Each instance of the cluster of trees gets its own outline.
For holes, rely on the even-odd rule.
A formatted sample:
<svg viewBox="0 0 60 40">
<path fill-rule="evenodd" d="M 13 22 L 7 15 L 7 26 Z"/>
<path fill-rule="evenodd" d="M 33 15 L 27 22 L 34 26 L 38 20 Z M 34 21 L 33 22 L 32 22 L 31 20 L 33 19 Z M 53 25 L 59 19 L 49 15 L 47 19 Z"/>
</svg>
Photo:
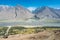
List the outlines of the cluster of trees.
<svg viewBox="0 0 60 40">
<path fill-rule="evenodd" d="M 38 27 L 34 28 L 30 28 L 18 27 L 12 27 L 9 32 L 10 35 L 17 34 L 28 34 L 37 33 L 43 30 L 43 29 Z"/>
<path fill-rule="evenodd" d="M 20 34 L 28 34 L 37 33 L 43 30 L 42 28 L 36 27 L 31 28 L 19 27 L 12 27 L 9 31 L 9 35 Z M 7 29 L 9 28 L 7 27 L 0 27 L 0 36 L 5 34 Z"/>
<path fill-rule="evenodd" d="M 4 35 L 5 34 L 8 27 L 0 27 L 0 36 Z"/>
<path fill-rule="evenodd" d="M 44 30 L 58 30 L 59 29 L 60 31 L 60 28 L 56 28 L 52 27 L 53 28 L 47 27 L 34 27 L 30 28 L 20 27 L 12 27 L 9 31 L 9 35 L 22 34 L 29 34 L 36 33 L 40 32 Z M 0 27 L 0 36 L 5 34 L 7 29 L 9 28 L 7 27 Z"/>
</svg>

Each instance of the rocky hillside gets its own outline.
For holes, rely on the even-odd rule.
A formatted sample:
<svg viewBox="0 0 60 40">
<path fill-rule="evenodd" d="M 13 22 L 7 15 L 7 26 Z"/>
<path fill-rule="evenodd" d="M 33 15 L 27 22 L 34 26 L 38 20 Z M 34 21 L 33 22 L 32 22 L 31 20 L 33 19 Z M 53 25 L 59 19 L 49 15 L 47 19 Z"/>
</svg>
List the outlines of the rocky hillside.
<svg viewBox="0 0 60 40">
<path fill-rule="evenodd" d="M 12 7 L 11 6 L 7 7 L 0 6 L 0 20 L 2 20 L 5 19 L 3 20 L 10 19 L 28 19 L 32 17 L 33 17 L 33 15 L 30 11 L 23 7 L 19 5 Z"/>
<path fill-rule="evenodd" d="M 60 10 L 59 9 L 55 9 L 50 7 L 44 6 L 45 7 L 40 7 L 36 9 L 33 13 L 35 13 L 35 15 L 41 19 L 47 18 L 48 20 L 48 18 L 53 19 L 60 18 Z"/>
<path fill-rule="evenodd" d="M 32 34 L 20 35 L 22 34 L 12 35 L 11 35 L 7 38 L 0 38 L 0 40 L 60 40 L 60 31 L 59 30 L 49 31 L 46 30 L 38 33 Z"/>
</svg>

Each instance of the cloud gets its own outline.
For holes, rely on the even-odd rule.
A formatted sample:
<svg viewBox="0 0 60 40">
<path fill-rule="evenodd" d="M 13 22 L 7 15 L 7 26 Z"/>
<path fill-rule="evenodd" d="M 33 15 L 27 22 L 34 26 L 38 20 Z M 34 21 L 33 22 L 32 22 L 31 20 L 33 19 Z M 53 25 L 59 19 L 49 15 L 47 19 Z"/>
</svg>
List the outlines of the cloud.
<svg viewBox="0 0 60 40">
<path fill-rule="evenodd" d="M 7 6 L 8 8 L 8 5 L 0 5 L 1 6 Z"/>
<path fill-rule="evenodd" d="M 27 9 L 31 11 L 33 11 L 37 8 L 35 7 L 28 7 Z"/>
<path fill-rule="evenodd" d="M 0 5 L 0 7 L 6 8 L 4 7 L 10 8 L 8 7 L 12 7 L 14 6 L 4 5 Z"/>
</svg>

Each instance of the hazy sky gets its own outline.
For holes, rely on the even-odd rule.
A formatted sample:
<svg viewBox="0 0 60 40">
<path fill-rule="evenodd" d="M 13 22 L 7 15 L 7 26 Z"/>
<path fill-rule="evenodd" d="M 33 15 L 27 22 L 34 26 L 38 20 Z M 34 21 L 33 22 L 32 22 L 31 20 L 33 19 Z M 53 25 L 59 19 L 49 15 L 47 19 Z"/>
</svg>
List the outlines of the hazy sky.
<svg viewBox="0 0 60 40">
<path fill-rule="evenodd" d="M 14 6 L 18 4 L 19 4 L 25 7 L 30 7 L 27 9 L 32 9 L 33 11 L 36 7 L 45 6 L 49 6 L 55 8 L 60 8 L 60 0 L 0 0 L 0 5 L 5 5 Z"/>
</svg>

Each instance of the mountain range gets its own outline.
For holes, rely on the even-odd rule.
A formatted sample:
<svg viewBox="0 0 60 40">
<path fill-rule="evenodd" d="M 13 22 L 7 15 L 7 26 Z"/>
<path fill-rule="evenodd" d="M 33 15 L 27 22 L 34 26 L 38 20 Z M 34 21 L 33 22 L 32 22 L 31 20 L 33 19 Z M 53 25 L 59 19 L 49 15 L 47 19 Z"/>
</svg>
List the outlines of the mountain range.
<svg viewBox="0 0 60 40">
<path fill-rule="evenodd" d="M 0 19 L 5 20 L 10 19 L 8 20 L 13 19 L 31 19 L 29 18 L 33 17 L 33 15 L 30 11 L 25 8 L 21 6 L 18 5 L 14 7 L 2 7 L 1 5 L 0 10 Z"/>
<path fill-rule="evenodd" d="M 37 8 L 33 13 L 38 17 L 41 19 L 47 18 L 48 19 L 53 19 L 60 18 L 60 9 L 56 9 L 49 7 L 45 6 L 43 7 Z"/>
<path fill-rule="evenodd" d="M 7 20 L 14 19 L 19 19 L 17 20 L 24 19 L 22 20 L 27 19 L 35 18 L 36 20 L 36 18 L 43 19 L 45 18 L 50 19 L 58 19 L 56 18 L 60 19 L 60 9 L 56 9 L 49 7 L 45 6 L 41 7 L 39 7 L 35 10 L 32 12 L 31 12 L 27 9 L 19 5 L 13 7 L 9 6 L 11 7 L 4 7 L 0 6 L 0 20 L 4 20 L 9 19 Z"/>
</svg>

